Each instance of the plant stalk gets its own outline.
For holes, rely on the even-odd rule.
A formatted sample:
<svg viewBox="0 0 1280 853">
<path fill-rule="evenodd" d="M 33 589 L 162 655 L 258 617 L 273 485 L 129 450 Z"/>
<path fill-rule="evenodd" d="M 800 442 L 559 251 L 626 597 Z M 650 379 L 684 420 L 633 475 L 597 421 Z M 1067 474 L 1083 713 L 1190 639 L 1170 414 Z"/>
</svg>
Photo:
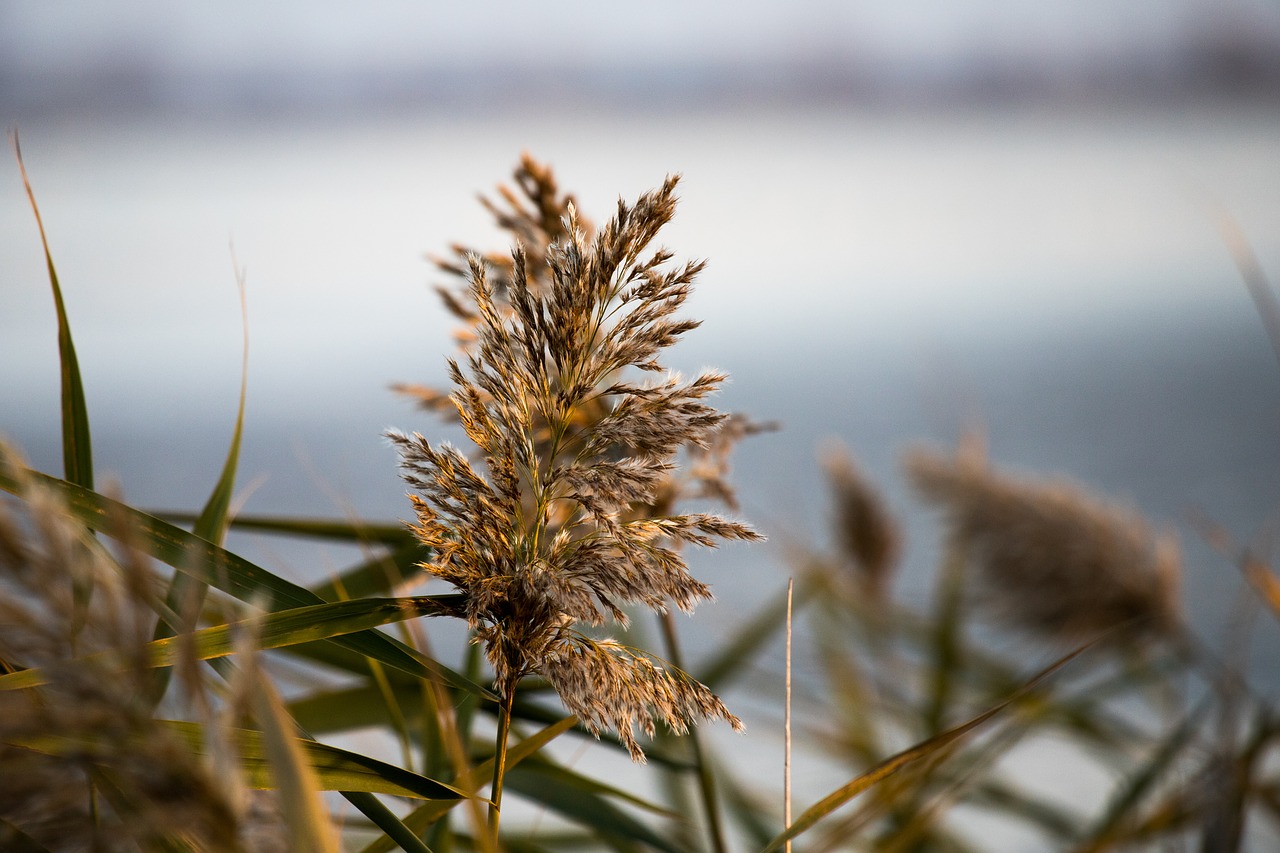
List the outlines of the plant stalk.
<svg viewBox="0 0 1280 853">
<path fill-rule="evenodd" d="M 687 736 L 697 771 L 698 786 L 707 820 L 707 827 L 711 849 L 716 853 L 725 853 L 727 849 L 725 842 L 714 776 L 707 762 L 696 727 L 691 727 Z M 668 657 L 672 664 L 683 671 L 684 667 L 672 614 L 669 609 L 659 615 Z"/>
<path fill-rule="evenodd" d="M 503 784 L 506 768 L 507 749 L 516 687 L 512 685 L 502 691 L 502 700 L 499 711 L 498 728 L 495 745 L 495 753 L 489 812 L 489 826 L 495 841 L 498 835 Z"/>
</svg>

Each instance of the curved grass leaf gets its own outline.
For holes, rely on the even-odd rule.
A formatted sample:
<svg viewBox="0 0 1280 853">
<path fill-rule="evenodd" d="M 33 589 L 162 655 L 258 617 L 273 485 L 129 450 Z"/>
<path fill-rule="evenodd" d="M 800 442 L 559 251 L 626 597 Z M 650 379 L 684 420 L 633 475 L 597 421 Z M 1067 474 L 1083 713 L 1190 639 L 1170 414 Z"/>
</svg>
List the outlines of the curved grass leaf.
<svg viewBox="0 0 1280 853">
<path fill-rule="evenodd" d="M 556 738 L 578 725 L 577 716 L 568 716 L 509 747 L 507 754 L 508 773 L 521 762 L 538 752 Z M 450 810 L 457 802 L 429 802 L 423 804 L 403 818 L 402 823 L 419 836 Z M 493 763 L 492 757 L 472 768 L 472 777 L 475 781 L 475 790 L 479 790 L 492 775 Z M 360 853 L 391 853 L 395 844 L 385 837 L 369 843 Z"/>
<path fill-rule="evenodd" d="M 160 519 L 64 480 L 25 468 L 22 474 L 61 494 L 73 516 L 92 529 L 110 533 L 114 524 L 129 524 L 132 544 L 152 557 L 213 586 L 240 600 L 271 611 L 325 604 L 324 600 L 305 588 L 277 576 L 235 554 Z M 415 676 L 439 678 L 451 685 L 487 698 L 494 698 L 490 691 L 400 642 L 379 632 L 370 630 L 333 638 L 329 641 Z M 22 487 L 12 468 L 13 464 L 0 447 L 0 488 L 20 496 Z"/>
<path fill-rule="evenodd" d="M 361 754 L 290 735 L 296 742 L 303 760 L 314 771 L 320 790 L 367 792 L 424 800 L 452 801 L 467 798 L 467 794 L 454 787 Z M 276 788 L 268 733 L 250 729 L 231 729 L 229 734 L 246 773 L 246 780 L 251 787 L 266 789 Z M 10 737 L 5 740 L 8 744 L 52 756 L 80 756 L 91 754 L 98 745 L 90 735 L 61 735 L 48 734 L 32 737 Z M 156 722 L 171 731 L 197 755 L 206 754 L 204 728 L 195 722 L 166 720 Z"/>
<path fill-rule="evenodd" d="M 192 531 L 195 535 L 217 545 L 224 543 L 230 504 L 232 499 L 242 440 L 248 377 L 248 349 L 247 308 L 243 275 L 237 271 L 242 317 L 243 343 L 240 386 L 237 412 L 231 442 L 219 477 L 199 516 L 195 519 Z M 198 614 L 207 596 L 208 584 L 181 572 L 174 572 L 164 599 L 171 613 L 181 614 L 185 613 Z M 157 623 L 153 639 L 159 640 L 194 627 L 194 620 L 189 625 L 172 622 L 162 616 Z M 158 702 L 166 690 L 171 669 L 161 669 L 155 674 L 154 699 Z"/>
<path fill-rule="evenodd" d="M 16 130 L 11 137 L 25 190 L 38 226 L 56 309 L 60 363 L 62 436 L 65 476 L 67 480 L 88 489 L 93 489 L 93 465 L 88 414 L 78 362 L 58 278 L 42 220 L 22 157 Z"/>
<path fill-rule="evenodd" d="M 458 800 L 469 796 L 456 788 L 370 757 L 303 738 L 295 738 L 307 763 L 313 769 L 322 790 L 378 793 L 424 800 Z M 261 788 L 273 787 L 271 769 L 263 732 L 247 729 L 232 729 L 230 735 L 248 775 L 249 784 Z M 166 723 L 198 754 L 202 754 L 204 739 L 202 727 L 195 723 L 174 721 Z"/>
<path fill-rule="evenodd" d="M 837 789 L 800 815 L 790 827 L 771 841 L 760 853 L 767 853 L 780 849 L 788 842 L 814 827 L 818 822 L 855 797 L 906 767 L 940 752 L 1034 691 L 1043 681 L 1094 645 L 1094 641 L 1061 658 L 1029 679 L 1021 688 L 1009 697 L 968 721 L 938 734 L 889 758 Z"/>
<path fill-rule="evenodd" d="M 590 828 L 600 836 L 644 843 L 651 848 L 669 853 L 684 853 L 684 848 L 673 843 L 612 803 L 607 797 L 618 791 L 581 775 L 545 762 L 528 762 L 521 767 L 508 773 L 505 784 L 507 790 L 517 792 L 530 801 L 538 803 L 574 822 Z M 661 813 L 665 811 L 650 804 L 643 804 L 648 810 Z M 634 796 L 624 795 L 630 802 L 638 801 Z"/>
<path fill-rule="evenodd" d="M 148 643 L 144 648 L 152 667 L 170 667 L 189 649 L 201 661 L 234 654 L 236 637 L 246 631 L 253 631 L 256 649 L 271 649 L 343 636 L 399 621 L 443 613 L 442 603 L 432 597 L 412 597 L 396 599 L 362 599 L 277 611 L 262 617 L 202 629 L 190 635 L 168 637 Z M 0 676 L 0 690 L 24 689 L 46 683 L 48 679 L 42 669 L 32 668 Z M 114 653 L 109 651 L 96 654 L 82 660 L 110 661 Z"/>
<path fill-rule="evenodd" d="M 348 542 L 365 543 L 377 543 L 395 547 L 415 540 L 412 533 L 401 524 L 369 523 L 342 520 L 272 516 L 238 515 L 229 522 L 230 526 L 238 530 Z M 161 511 L 154 513 L 157 517 L 177 523 L 193 523 L 199 516 L 188 512 Z"/>
</svg>

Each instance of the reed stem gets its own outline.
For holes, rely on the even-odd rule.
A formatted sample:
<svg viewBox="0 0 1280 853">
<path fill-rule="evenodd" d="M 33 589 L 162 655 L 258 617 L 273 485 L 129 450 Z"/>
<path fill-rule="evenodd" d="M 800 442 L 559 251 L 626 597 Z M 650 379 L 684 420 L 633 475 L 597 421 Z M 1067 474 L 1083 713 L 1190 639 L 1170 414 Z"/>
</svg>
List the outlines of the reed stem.
<svg viewBox="0 0 1280 853">
<path fill-rule="evenodd" d="M 500 706 L 495 747 L 495 754 L 489 813 L 489 825 L 492 836 L 496 840 L 498 833 L 500 820 L 501 802 L 506 765 L 507 750 L 515 692 L 513 685 L 502 692 L 502 702 Z"/>
</svg>

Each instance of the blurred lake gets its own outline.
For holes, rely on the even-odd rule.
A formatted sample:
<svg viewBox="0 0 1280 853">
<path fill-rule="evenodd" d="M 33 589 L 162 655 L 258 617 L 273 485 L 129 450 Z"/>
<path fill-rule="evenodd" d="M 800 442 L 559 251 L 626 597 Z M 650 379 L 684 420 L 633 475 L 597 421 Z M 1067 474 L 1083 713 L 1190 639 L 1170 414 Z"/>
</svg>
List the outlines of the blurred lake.
<svg viewBox="0 0 1280 853">
<path fill-rule="evenodd" d="M 247 280 L 250 350 L 246 433 L 240 475 L 243 513 L 339 515 L 386 521 L 409 515 L 393 454 L 381 436 L 387 427 L 446 433 L 387 389 L 395 381 L 443 384 L 452 324 L 430 287 L 444 281 L 423 257 L 457 241 L 488 250 L 505 246 L 474 196 L 507 179 L 523 149 L 553 164 L 588 216 L 602 221 L 619 195 L 631 199 L 672 172 L 683 173 L 681 210 L 663 240 L 681 256 L 711 259 L 687 310 L 705 321 L 668 359 L 677 370 L 715 365 L 733 374 L 721 407 L 782 423 L 781 431 L 748 440 L 734 458 L 744 515 L 772 538 L 768 545 L 694 556 L 695 565 L 721 597 L 690 625 L 714 633 L 784 588 L 788 549 L 827 543 L 828 502 L 816 455 L 824 440 L 842 440 L 886 493 L 910 535 L 900 594 L 910 601 L 926 596 L 939 531 L 899 479 L 901 451 L 923 440 L 950 447 L 967 428 L 984 429 L 994 463 L 1025 472 L 1066 475 L 1181 530 L 1187 564 L 1186 605 L 1210 640 L 1222 632 L 1241 585 L 1236 568 L 1202 543 L 1187 517 L 1198 512 L 1223 524 L 1240 544 L 1273 538 L 1280 501 L 1280 369 L 1240 276 L 1214 225 L 1214 210 L 1230 211 L 1272 276 L 1280 275 L 1280 115 L 1271 104 L 1210 103 L 1192 107 L 1023 106 L 914 110 L 773 107 L 752 112 L 546 108 L 489 115 L 443 111 L 394 120 L 344 115 L 252 121 L 140 118 L 112 123 L 52 119 L 20 127 L 22 146 L 64 290 L 87 388 L 99 472 L 115 476 L 129 501 L 147 507 L 198 509 L 214 484 L 232 430 L 240 371 L 241 332 L 236 266 Z M 55 318 L 39 242 L 15 164 L 0 171 L 0 428 L 40 469 L 60 473 Z M 311 580 L 344 567 L 352 554 L 242 537 L 235 545 L 285 576 Z M 1274 641 L 1258 664 L 1274 673 Z"/>
</svg>

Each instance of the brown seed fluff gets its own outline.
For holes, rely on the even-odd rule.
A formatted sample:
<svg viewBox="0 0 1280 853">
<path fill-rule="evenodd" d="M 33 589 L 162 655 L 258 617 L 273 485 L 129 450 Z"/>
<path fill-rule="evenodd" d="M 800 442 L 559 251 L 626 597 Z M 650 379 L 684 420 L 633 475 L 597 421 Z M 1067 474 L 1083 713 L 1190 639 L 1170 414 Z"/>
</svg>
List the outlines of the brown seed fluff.
<svg viewBox="0 0 1280 853">
<path fill-rule="evenodd" d="M 1136 512 L 1101 502 L 1074 485 L 1061 482 L 1027 482 L 1013 479 L 991 470 L 979 453 L 969 452 L 950 457 L 918 450 L 907 457 L 906 469 L 920 496 L 944 511 L 949 529 L 949 547 L 975 569 L 982 599 L 1004 620 L 1026 630 L 1056 639 L 1079 641 L 1120 627 L 1149 635 L 1173 632 L 1180 623 L 1178 597 L 1180 574 L 1177 544 L 1171 534 L 1156 535 Z"/>
</svg>

